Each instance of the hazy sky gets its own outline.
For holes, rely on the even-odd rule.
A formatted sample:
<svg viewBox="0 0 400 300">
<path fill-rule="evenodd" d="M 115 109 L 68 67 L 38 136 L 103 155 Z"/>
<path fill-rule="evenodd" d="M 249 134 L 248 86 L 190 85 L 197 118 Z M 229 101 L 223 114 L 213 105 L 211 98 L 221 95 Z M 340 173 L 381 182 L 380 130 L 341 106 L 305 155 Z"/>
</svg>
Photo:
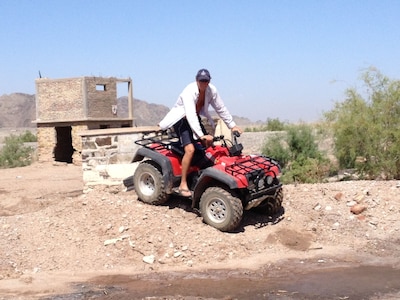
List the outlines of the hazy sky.
<svg viewBox="0 0 400 300">
<path fill-rule="evenodd" d="M 359 78 L 364 69 L 373 66 L 392 79 L 400 79 L 400 0 L 286 0 L 200 0 L 115 0 L 111 1 L 91 0 L 0 0 L 0 95 L 17 92 L 35 94 L 35 79 L 40 75 L 53 79 L 82 76 L 132 77 L 134 86 L 134 97 L 152 103 L 161 104 L 171 107 L 184 87 L 193 80 L 198 68 L 208 68 L 221 96 L 232 114 L 263 121 L 269 118 L 278 118 L 282 121 L 315 121 L 332 108 L 334 102 L 343 100 L 346 88 L 363 86 Z"/>
</svg>

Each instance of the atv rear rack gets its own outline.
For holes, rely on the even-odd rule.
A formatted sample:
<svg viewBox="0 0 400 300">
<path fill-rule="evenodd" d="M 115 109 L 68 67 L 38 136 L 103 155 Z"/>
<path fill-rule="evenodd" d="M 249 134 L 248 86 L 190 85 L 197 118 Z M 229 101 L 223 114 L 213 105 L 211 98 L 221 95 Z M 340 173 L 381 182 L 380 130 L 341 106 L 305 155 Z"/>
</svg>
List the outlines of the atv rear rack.
<svg viewBox="0 0 400 300">
<path fill-rule="evenodd" d="M 160 150 L 164 148 L 169 149 L 171 145 L 173 145 L 179 142 L 179 138 L 174 134 L 170 132 L 166 133 L 167 132 L 156 132 L 148 134 L 142 136 L 142 139 L 136 140 L 135 143 L 136 144 L 143 147 L 155 150 Z"/>
</svg>

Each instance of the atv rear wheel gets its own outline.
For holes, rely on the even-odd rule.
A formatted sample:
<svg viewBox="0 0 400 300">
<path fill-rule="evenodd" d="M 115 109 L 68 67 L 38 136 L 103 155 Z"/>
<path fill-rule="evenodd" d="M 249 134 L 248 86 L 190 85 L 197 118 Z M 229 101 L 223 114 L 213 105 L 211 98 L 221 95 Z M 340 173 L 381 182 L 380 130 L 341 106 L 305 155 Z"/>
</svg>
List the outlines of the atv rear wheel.
<svg viewBox="0 0 400 300">
<path fill-rule="evenodd" d="M 158 205 L 165 203 L 168 199 L 168 195 L 165 191 L 165 184 L 161 173 L 158 169 L 155 163 L 151 161 L 145 161 L 140 163 L 135 172 L 133 180 L 134 184 L 134 188 L 139 199 L 144 202 L 149 204 Z"/>
<path fill-rule="evenodd" d="M 283 194 L 283 190 L 284 189 L 280 188 L 275 192 L 275 194 L 269 197 L 261 204 L 257 207 L 254 208 L 254 210 L 260 213 L 272 216 L 273 215 L 277 214 L 282 211 Z"/>
<path fill-rule="evenodd" d="M 200 210 L 204 222 L 222 231 L 233 231 L 240 224 L 243 214 L 243 206 L 241 200 L 231 192 L 219 187 L 211 187 L 206 189 L 200 199 Z"/>
</svg>

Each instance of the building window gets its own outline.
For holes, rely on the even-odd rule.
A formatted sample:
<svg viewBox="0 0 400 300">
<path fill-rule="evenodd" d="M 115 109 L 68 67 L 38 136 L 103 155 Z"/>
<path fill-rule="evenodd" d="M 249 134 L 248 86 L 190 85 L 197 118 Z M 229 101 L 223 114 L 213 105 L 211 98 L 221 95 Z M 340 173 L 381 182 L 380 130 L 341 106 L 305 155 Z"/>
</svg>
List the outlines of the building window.
<svg viewBox="0 0 400 300">
<path fill-rule="evenodd" d="M 96 90 L 99 91 L 106 91 L 106 85 L 104 84 L 96 84 Z"/>
</svg>

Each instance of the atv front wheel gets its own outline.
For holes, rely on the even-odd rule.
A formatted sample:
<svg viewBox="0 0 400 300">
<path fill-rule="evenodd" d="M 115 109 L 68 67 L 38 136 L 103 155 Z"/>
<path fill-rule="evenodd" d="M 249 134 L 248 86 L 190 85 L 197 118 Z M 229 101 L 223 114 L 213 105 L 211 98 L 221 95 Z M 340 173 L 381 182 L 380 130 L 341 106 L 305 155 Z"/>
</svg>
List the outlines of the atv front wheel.
<svg viewBox="0 0 400 300">
<path fill-rule="evenodd" d="M 241 221 L 243 214 L 243 206 L 241 200 L 231 192 L 219 187 L 211 187 L 206 189 L 200 199 L 200 210 L 204 222 L 222 231 L 231 231 L 235 229 Z"/>
<path fill-rule="evenodd" d="M 254 210 L 260 213 L 265 214 L 271 216 L 278 214 L 282 210 L 283 194 L 283 190 L 284 189 L 280 188 L 275 192 L 275 194 L 269 197 L 262 203 L 258 206 L 254 208 Z"/>
<path fill-rule="evenodd" d="M 158 205 L 165 203 L 168 199 L 168 195 L 165 191 L 164 186 L 165 186 L 163 178 L 161 173 L 156 166 L 155 162 L 149 161 L 145 161 L 140 163 L 135 172 L 133 180 L 134 184 L 134 188 L 139 199 L 144 202 L 149 204 Z"/>
</svg>

